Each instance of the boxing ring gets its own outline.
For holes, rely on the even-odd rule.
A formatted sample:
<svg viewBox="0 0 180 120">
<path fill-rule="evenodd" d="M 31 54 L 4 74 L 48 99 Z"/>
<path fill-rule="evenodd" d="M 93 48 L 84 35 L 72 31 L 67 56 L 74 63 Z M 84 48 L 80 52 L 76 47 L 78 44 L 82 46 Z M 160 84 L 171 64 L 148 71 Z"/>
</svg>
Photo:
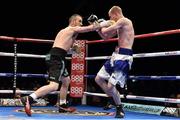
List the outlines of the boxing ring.
<svg viewBox="0 0 180 120">
<path fill-rule="evenodd" d="M 113 43 L 117 41 L 115 38 L 104 41 L 105 40 L 95 40 L 91 41 L 85 40 L 76 40 L 75 43 L 79 45 L 81 52 L 78 54 L 75 53 L 70 56 L 65 57 L 71 64 L 70 70 L 71 76 L 71 80 L 69 92 L 69 96 L 73 99 L 74 98 L 81 98 L 81 105 L 74 105 L 78 110 L 74 113 L 57 113 L 57 112 L 54 106 L 47 106 L 46 100 L 42 99 L 39 99 L 38 104 L 32 107 L 33 114 L 32 117 L 27 117 L 23 110 L 23 107 L 18 98 L 13 98 L 11 95 L 11 98 L 0 98 L 0 120 L 7 119 L 19 120 L 26 119 L 32 120 L 37 119 L 50 119 L 54 120 L 67 119 L 118 119 L 114 117 L 115 108 L 113 108 L 107 111 L 102 109 L 102 107 L 88 105 L 88 97 L 94 96 L 104 98 L 108 96 L 101 92 L 94 92 L 88 91 L 88 88 L 92 86 L 87 82 L 94 79 L 95 75 L 89 74 L 88 66 L 90 61 L 101 60 L 103 64 L 103 62 L 111 56 L 89 56 L 89 46 L 92 44 L 106 44 Z M 13 95 L 19 94 L 23 95 L 27 94 L 31 94 L 34 90 L 16 90 L 19 77 L 20 78 L 26 78 L 47 79 L 47 73 L 22 73 L 18 72 L 19 66 L 18 67 L 19 62 L 18 59 L 21 58 L 30 59 L 28 58 L 39 59 L 45 59 L 45 55 L 32 54 L 22 53 L 18 53 L 18 44 L 30 43 L 41 44 L 52 44 L 54 40 L 50 40 L 27 38 L 21 38 L 5 36 L 0 36 L 0 41 L 4 41 L 9 42 L 13 44 L 13 52 L 0 52 L 0 57 L 10 57 L 14 59 L 10 62 L 13 62 L 13 72 L 0 72 L 0 78 L 10 78 L 12 83 L 9 89 L 1 89 L 0 94 L 9 94 Z M 158 97 L 142 96 L 129 94 L 123 95 L 122 93 L 121 97 L 123 102 L 123 107 L 125 111 L 125 119 L 179 119 L 180 115 L 180 108 L 171 107 L 167 107 L 162 105 L 149 105 L 133 103 L 126 102 L 126 100 L 130 100 L 156 102 L 178 104 L 180 104 L 180 99 L 172 98 L 164 97 L 166 98 Z M 165 57 L 178 56 L 180 55 L 180 51 L 165 51 L 163 52 L 159 52 L 143 53 L 133 54 L 133 58 L 135 59 L 159 57 Z M 180 80 L 180 75 L 174 76 L 148 76 L 142 75 L 140 76 L 130 75 L 128 79 L 133 81 L 144 80 L 166 80 L 171 81 Z M 171 30 L 137 35 L 135 37 L 135 43 L 137 39 L 143 39 L 162 36 L 168 36 L 180 33 L 180 29 Z M 56 91 L 50 94 L 57 94 L 60 92 Z M 101 63 L 98 69 L 103 65 Z"/>
</svg>

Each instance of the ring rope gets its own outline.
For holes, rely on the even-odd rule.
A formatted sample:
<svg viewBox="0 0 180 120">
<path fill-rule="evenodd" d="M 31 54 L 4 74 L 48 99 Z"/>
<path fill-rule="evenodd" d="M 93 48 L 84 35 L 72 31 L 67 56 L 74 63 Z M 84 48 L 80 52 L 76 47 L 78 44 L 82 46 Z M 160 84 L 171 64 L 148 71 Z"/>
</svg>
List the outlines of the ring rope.
<svg viewBox="0 0 180 120">
<path fill-rule="evenodd" d="M 21 57 L 34 58 L 46 58 L 46 56 L 44 55 L 28 54 L 20 53 L 17 53 L 17 57 Z M 0 52 L 0 56 L 13 57 L 14 57 L 14 53 Z M 71 57 L 66 57 L 66 59 L 71 59 Z"/>
<path fill-rule="evenodd" d="M 45 55 L 41 55 L 29 54 L 17 53 L 17 57 L 24 57 L 37 58 L 45 58 L 46 56 Z M 0 56 L 5 56 L 14 57 L 14 53 L 12 53 L 0 52 Z"/>
<path fill-rule="evenodd" d="M 160 102 L 175 103 L 180 103 L 180 99 L 168 98 L 151 97 L 145 96 L 139 96 L 131 95 L 127 95 L 126 97 L 127 99 L 136 100 L 144 100 L 149 101 Z M 98 93 L 84 92 L 84 94 L 94 96 L 104 97 L 108 97 L 107 95 L 102 93 Z M 35 91 L 25 90 L 16 90 L 16 93 L 25 94 L 30 94 L 34 92 Z M 13 93 L 13 90 L 0 90 L 0 93 Z M 59 94 L 59 91 L 55 91 L 50 93 L 48 94 Z M 120 95 L 122 99 L 123 97 L 124 99 L 124 95 Z M 68 93 L 69 95 L 69 92 Z"/>
<path fill-rule="evenodd" d="M 176 30 L 171 30 L 158 32 L 143 34 L 139 35 L 135 35 L 135 38 L 138 39 L 152 37 L 166 35 L 176 34 L 180 33 L 180 29 L 174 29 Z M 104 40 L 100 40 L 86 41 L 86 44 L 103 43 L 109 42 L 113 42 L 117 41 L 117 38 L 113 38 L 113 39 Z"/>
<path fill-rule="evenodd" d="M 142 96 L 129 95 L 125 96 L 129 99 L 141 100 L 145 100 L 148 101 L 146 100 L 150 101 L 161 102 L 176 103 L 180 103 L 180 99 L 166 98 L 150 97 Z"/>
<path fill-rule="evenodd" d="M 28 38 L 20 38 L 5 36 L 0 36 L 0 40 L 14 41 L 15 38 L 17 41 L 18 42 L 28 42 L 43 43 L 51 43 L 51 44 L 55 41 L 53 40 L 38 39 Z M 142 38 L 153 37 L 157 36 L 168 35 L 180 33 L 180 29 L 173 29 L 175 30 L 170 30 L 158 32 L 150 33 L 145 34 L 135 35 L 135 38 L 140 38 L 138 39 Z M 104 40 L 100 40 L 86 41 L 86 44 L 96 43 L 100 42 L 104 43 L 105 42 L 112 42 L 117 41 L 117 38 L 113 38 L 115 39 Z"/>
<path fill-rule="evenodd" d="M 129 76 L 129 79 L 138 80 L 136 79 L 141 80 L 180 80 L 180 76 Z"/>
<path fill-rule="evenodd" d="M 5 36 L 0 36 L 0 40 L 14 41 L 16 39 L 17 42 L 29 42 L 42 43 L 52 43 L 55 41 L 51 40 L 41 39 L 27 38 L 20 38 Z"/>
<path fill-rule="evenodd" d="M 31 54 L 17 53 L 17 57 L 21 57 L 34 58 L 46 58 L 46 56 L 44 55 Z M 0 56 L 3 56 L 14 57 L 14 53 L 0 52 Z M 66 57 L 66 59 L 71 59 L 71 57 Z"/>
<path fill-rule="evenodd" d="M 136 80 L 180 80 L 180 76 L 135 76 L 131 75 L 130 74 L 129 79 Z M 90 78 L 95 78 L 96 75 L 86 75 L 83 77 Z"/>
<path fill-rule="evenodd" d="M 180 80 L 180 76 L 134 76 L 130 75 L 129 78 L 129 79 L 138 80 Z M 37 74 L 23 73 L 17 73 L 17 75 L 16 73 L 17 77 L 29 77 L 42 78 L 46 78 L 49 76 L 46 74 Z M 0 77 L 13 77 L 13 73 L 0 73 Z M 94 75 L 84 75 L 84 77 L 89 78 L 93 78 L 96 76 Z"/>
<path fill-rule="evenodd" d="M 165 52 L 161 52 L 147 53 L 133 54 L 133 58 L 140 58 L 151 57 L 155 57 L 170 56 L 175 56 L 180 55 L 180 51 L 169 51 Z M 108 59 L 112 56 L 99 56 L 97 57 L 86 57 L 86 60 L 99 60 L 104 59 Z"/>
<path fill-rule="evenodd" d="M 134 59 L 135 58 L 140 58 L 151 57 L 155 57 L 170 56 L 176 56 L 180 55 L 180 51 L 169 51 L 165 52 L 159 52 L 149 53 L 145 53 L 133 54 Z M 17 57 L 24 57 L 39 58 L 43 58 L 47 57 L 45 55 L 41 55 L 29 54 L 17 53 Z M 108 59 L 112 56 L 99 56 L 97 57 L 86 57 L 86 60 L 99 60 L 104 59 Z M 7 56 L 14 57 L 14 53 L 12 53 L 0 52 L 0 56 Z M 72 57 L 66 57 L 66 59 L 70 59 Z"/>
<path fill-rule="evenodd" d="M 128 95 L 126 97 L 127 99 L 138 100 L 143 100 L 150 101 L 161 102 L 176 103 L 180 103 L 180 99 L 166 98 L 151 97 L 143 96 Z M 84 94 L 97 96 L 104 97 L 109 97 L 105 94 L 101 93 L 96 93 L 84 92 Z M 120 95 L 122 99 L 123 97 L 124 99 L 124 95 Z"/>
<path fill-rule="evenodd" d="M 29 77 L 42 78 L 46 78 L 49 76 L 46 74 L 36 74 L 22 73 L 17 73 L 17 77 Z M 13 77 L 13 73 L 0 73 L 0 77 Z"/>
<path fill-rule="evenodd" d="M 30 94 L 36 91 L 30 90 L 16 90 L 16 93 L 21 94 Z M 5 94 L 5 93 L 12 94 L 13 92 L 13 90 L 0 90 L 1 95 L 2 93 Z M 59 94 L 59 91 L 55 91 L 50 93 L 48 94 Z"/>
</svg>

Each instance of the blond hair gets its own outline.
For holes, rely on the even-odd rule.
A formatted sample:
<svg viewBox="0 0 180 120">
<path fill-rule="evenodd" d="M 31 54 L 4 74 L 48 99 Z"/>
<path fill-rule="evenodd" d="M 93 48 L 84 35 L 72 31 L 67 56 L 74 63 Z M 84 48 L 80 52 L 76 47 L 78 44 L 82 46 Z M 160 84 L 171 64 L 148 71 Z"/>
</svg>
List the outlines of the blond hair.
<svg viewBox="0 0 180 120">
<path fill-rule="evenodd" d="M 109 11 L 109 15 L 111 13 L 115 14 L 116 13 L 122 14 L 122 9 L 118 6 L 113 6 Z"/>
</svg>

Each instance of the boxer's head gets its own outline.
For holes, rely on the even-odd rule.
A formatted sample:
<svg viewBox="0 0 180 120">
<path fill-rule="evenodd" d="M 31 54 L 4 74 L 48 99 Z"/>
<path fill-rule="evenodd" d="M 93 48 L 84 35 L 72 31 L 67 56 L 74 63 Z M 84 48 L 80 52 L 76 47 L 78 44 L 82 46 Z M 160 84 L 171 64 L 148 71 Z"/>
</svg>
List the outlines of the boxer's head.
<svg viewBox="0 0 180 120">
<path fill-rule="evenodd" d="M 82 26 L 82 16 L 81 16 L 78 14 L 73 14 L 69 19 L 69 24 L 72 26 Z"/>
<path fill-rule="evenodd" d="M 122 15 L 123 17 L 122 10 L 119 6 L 113 6 L 109 11 L 108 13 L 111 20 L 117 21 L 120 17 L 121 18 Z"/>
</svg>

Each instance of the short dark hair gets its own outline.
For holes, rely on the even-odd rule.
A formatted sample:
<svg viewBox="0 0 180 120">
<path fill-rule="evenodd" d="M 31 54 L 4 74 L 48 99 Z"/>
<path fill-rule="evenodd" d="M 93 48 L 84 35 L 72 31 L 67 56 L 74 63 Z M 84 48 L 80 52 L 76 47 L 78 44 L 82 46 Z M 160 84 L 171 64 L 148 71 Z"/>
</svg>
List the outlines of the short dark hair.
<svg viewBox="0 0 180 120">
<path fill-rule="evenodd" d="M 69 23 L 71 23 L 72 20 L 78 16 L 82 17 L 80 16 L 82 15 L 77 14 L 73 14 L 69 19 Z"/>
</svg>

